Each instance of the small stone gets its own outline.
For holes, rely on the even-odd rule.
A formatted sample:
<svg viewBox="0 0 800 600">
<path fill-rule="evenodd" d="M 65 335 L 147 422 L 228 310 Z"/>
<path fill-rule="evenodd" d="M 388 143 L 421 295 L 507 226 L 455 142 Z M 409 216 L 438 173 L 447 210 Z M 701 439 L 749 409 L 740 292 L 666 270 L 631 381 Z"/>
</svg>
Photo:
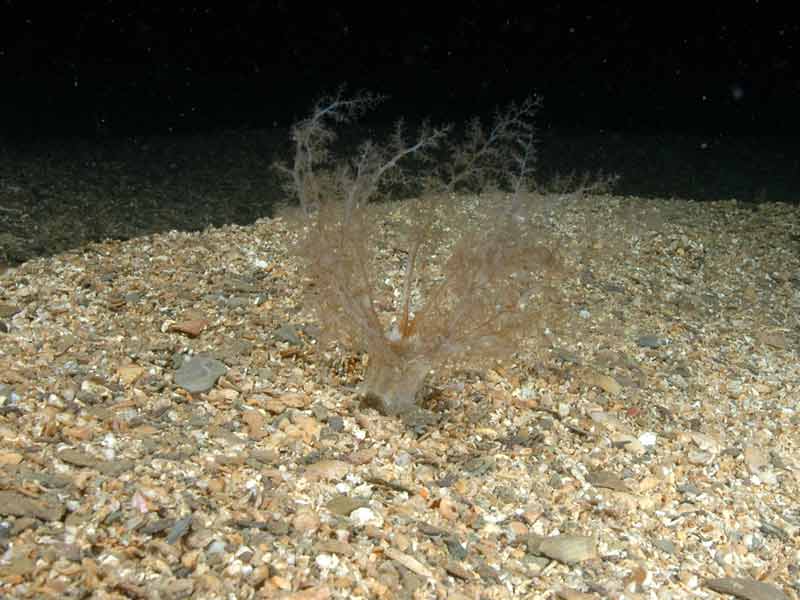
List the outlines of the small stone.
<svg viewBox="0 0 800 600">
<path fill-rule="evenodd" d="M 697 465 L 704 465 L 709 464 L 713 461 L 714 457 L 713 453 L 700 450 L 690 450 L 687 454 L 687 459 L 690 464 Z"/>
<path fill-rule="evenodd" d="M 401 451 L 396 454 L 394 461 L 398 467 L 405 467 L 411 464 L 413 461 L 412 457 L 405 451 Z"/>
<path fill-rule="evenodd" d="M 343 478 L 350 470 L 350 465 L 344 461 L 332 460 L 323 460 L 308 466 L 304 474 L 305 478 L 313 481 L 322 480 L 338 480 Z"/>
<path fill-rule="evenodd" d="M 255 440 L 260 440 L 266 437 L 267 433 L 264 428 L 265 424 L 265 418 L 258 410 L 245 410 L 242 416 L 242 420 L 247 426 L 249 438 Z"/>
<path fill-rule="evenodd" d="M 648 431 L 641 434 L 638 439 L 641 444 L 646 448 L 651 448 L 655 447 L 657 440 L 657 434 L 653 432 Z"/>
<path fill-rule="evenodd" d="M 361 527 L 368 525 L 371 525 L 377 527 L 382 527 L 383 523 L 383 518 L 369 507 L 363 507 L 355 510 L 350 514 L 350 518 L 354 525 Z"/>
<path fill-rule="evenodd" d="M 277 462 L 280 457 L 280 455 L 276 450 L 272 449 L 253 449 L 250 453 L 250 457 L 256 461 L 260 463 L 269 465 Z"/>
<path fill-rule="evenodd" d="M 586 477 L 586 481 L 596 487 L 611 489 L 616 491 L 629 492 L 630 490 L 623 480 L 613 473 L 606 471 L 589 472 Z"/>
<path fill-rule="evenodd" d="M 708 435 L 697 432 L 691 432 L 690 436 L 692 440 L 701 450 L 716 454 L 720 452 L 722 448 L 719 442 L 714 438 Z"/>
<path fill-rule="evenodd" d="M 225 491 L 225 479 L 221 478 L 213 478 L 208 481 L 208 490 L 213 493 L 221 493 Z"/>
<path fill-rule="evenodd" d="M 207 321 L 200 319 L 195 319 L 191 320 L 182 321 L 172 324 L 168 329 L 168 331 L 182 333 L 192 338 L 199 336 L 205 329 L 208 325 Z"/>
<path fill-rule="evenodd" d="M 287 595 L 280 595 L 285 600 L 329 600 L 331 597 L 331 590 L 327 585 L 290 593 Z M 282 589 L 290 588 L 290 584 L 285 586 L 278 585 L 276 586 Z M 280 578 L 274 577 L 272 579 L 273 583 Z"/>
<path fill-rule="evenodd" d="M 6 303 L 0 303 L 0 319 L 8 319 L 12 317 L 22 309 L 15 305 Z"/>
<path fill-rule="evenodd" d="M 769 459 L 767 453 L 757 447 L 749 444 L 744 450 L 744 460 L 751 474 L 758 474 L 769 465 Z"/>
<path fill-rule="evenodd" d="M 612 443 L 614 447 L 623 448 L 628 452 L 632 454 L 639 455 L 644 454 L 646 450 L 639 440 L 630 434 L 616 434 L 611 437 Z"/>
<path fill-rule="evenodd" d="M 388 547 L 383 551 L 387 557 L 397 562 L 411 571 L 421 576 L 431 578 L 433 577 L 433 572 L 425 565 L 415 558 L 392 547 Z"/>
<path fill-rule="evenodd" d="M 90 468 L 96 468 L 101 461 L 96 457 L 90 454 L 74 449 L 65 449 L 57 453 L 57 457 L 61 460 L 65 462 L 76 466 Z"/>
<path fill-rule="evenodd" d="M 316 418 L 312 416 L 301 414 L 292 415 L 292 423 L 296 425 L 306 441 L 310 441 L 319 439 L 322 426 Z"/>
<path fill-rule="evenodd" d="M 0 564 L 0 579 L 7 581 L 10 583 L 13 578 L 18 577 L 19 578 L 30 575 L 35 571 L 35 562 L 30 558 L 22 556 L 12 558 L 7 564 Z"/>
<path fill-rule="evenodd" d="M 94 436 L 94 431 L 88 427 L 65 427 L 61 430 L 65 437 L 81 441 L 90 441 Z"/>
<path fill-rule="evenodd" d="M 756 336 L 759 341 L 766 345 L 782 350 L 787 348 L 788 344 L 786 337 L 781 333 L 777 332 L 773 333 L 764 332 Z"/>
<path fill-rule="evenodd" d="M 622 390 L 622 386 L 613 378 L 607 375 L 601 374 L 594 374 L 589 377 L 588 382 L 592 385 L 596 385 L 613 396 L 616 396 L 620 394 Z"/>
<path fill-rule="evenodd" d="M 352 546 L 348 543 L 336 540 L 323 540 L 315 544 L 316 551 L 320 552 L 338 554 L 345 556 L 352 556 L 355 552 Z"/>
<path fill-rule="evenodd" d="M 344 431 L 344 421 L 342 417 L 337 415 L 333 415 L 335 416 L 330 416 L 327 420 L 328 427 L 332 432 L 337 433 Z"/>
<path fill-rule="evenodd" d="M 209 391 L 215 384 L 218 378 L 227 372 L 227 368 L 224 364 L 217 360 L 209 357 L 201 356 L 195 356 L 185 361 L 182 365 L 175 373 L 175 383 L 186 390 L 191 393 L 201 393 Z"/>
<path fill-rule="evenodd" d="M 167 537 L 166 543 L 173 544 L 183 537 L 188 531 L 192 522 L 192 515 L 188 515 L 177 520 L 173 525 Z"/>
<path fill-rule="evenodd" d="M 41 524 L 39 520 L 33 517 L 24 516 L 16 519 L 13 525 L 10 529 L 4 527 L 4 531 L 12 537 L 16 536 L 29 529 L 37 529 Z M 9 525 L 8 523 L 4 523 L 5 525 Z"/>
<path fill-rule="evenodd" d="M 17 465 L 23 460 L 23 456 L 21 454 L 13 452 L 7 452 L 3 453 L 0 453 L 0 465 Z"/>
<path fill-rule="evenodd" d="M 556 590 L 555 597 L 559 600 L 598 600 L 599 596 L 595 594 L 582 592 L 568 588 L 561 588 Z"/>
<path fill-rule="evenodd" d="M 455 537 L 448 537 L 443 540 L 448 549 L 448 553 L 454 560 L 462 561 L 466 559 L 468 555 L 467 549 Z"/>
<path fill-rule="evenodd" d="M 275 338 L 279 340 L 295 346 L 300 346 L 302 342 L 294 326 L 288 324 L 281 327 L 274 332 Z"/>
<path fill-rule="evenodd" d="M 117 375 L 121 383 L 127 386 L 132 384 L 144 373 L 144 369 L 138 365 L 125 365 L 117 368 Z"/>
<path fill-rule="evenodd" d="M 269 412 L 273 414 L 280 414 L 284 412 L 289 408 L 293 408 L 302 410 L 308 407 L 312 400 L 307 396 L 303 394 L 286 394 L 276 398 L 266 398 L 263 403 L 263 407 Z"/>
<path fill-rule="evenodd" d="M 671 555 L 675 555 L 676 551 L 676 547 L 674 543 L 670 540 L 666 539 L 659 539 L 654 542 L 654 544 L 656 547 L 666 553 Z"/>
<path fill-rule="evenodd" d="M 353 498 L 343 495 L 339 495 L 334 497 L 326 504 L 326 508 L 335 514 L 342 516 L 347 516 L 357 509 L 368 506 L 368 500 L 357 498 Z"/>
<path fill-rule="evenodd" d="M 467 581 L 472 580 L 473 578 L 472 574 L 468 571 L 458 562 L 450 560 L 446 563 L 444 568 L 447 573 L 459 579 Z"/>
<path fill-rule="evenodd" d="M 308 534 L 314 532 L 319 528 L 320 522 L 319 516 L 313 510 L 301 510 L 292 518 L 292 525 L 295 531 L 299 533 Z"/>
<path fill-rule="evenodd" d="M 338 557 L 334 555 L 325 553 L 320 553 L 315 559 L 315 563 L 320 569 L 327 570 L 335 569 L 339 564 L 340 562 Z"/>
<path fill-rule="evenodd" d="M 236 390 L 228 388 L 224 388 L 222 389 L 213 389 L 208 392 L 209 398 L 212 402 L 217 402 L 226 401 L 231 402 L 235 400 L 239 397 L 239 392 Z"/>
<path fill-rule="evenodd" d="M 511 521 L 508 526 L 512 534 L 516 537 L 521 537 L 527 535 L 529 532 L 528 528 L 523 522 L 517 521 Z"/>
<path fill-rule="evenodd" d="M 210 556 L 216 554 L 221 554 L 225 552 L 226 545 L 224 541 L 220 540 L 214 540 L 206 549 L 206 554 Z"/>
<path fill-rule="evenodd" d="M 374 460 L 378 453 L 376 448 L 372 447 L 373 448 L 364 448 L 355 451 L 348 455 L 347 458 L 348 462 L 354 465 L 362 465 L 370 463 Z"/>
<path fill-rule="evenodd" d="M 201 529 L 192 531 L 186 538 L 186 544 L 189 548 L 196 549 L 201 549 L 205 547 L 210 543 L 214 536 L 214 532 L 208 529 Z"/>
<path fill-rule="evenodd" d="M 157 519 L 144 525 L 143 527 L 139 528 L 139 531 L 147 535 L 153 535 L 161 533 L 173 527 L 175 523 L 175 519 L 166 518 L 162 519 Z"/>
<path fill-rule="evenodd" d="M 165 597 L 172 598 L 189 598 L 193 596 L 193 594 L 195 583 L 190 579 L 177 579 L 167 581 L 161 589 Z"/>
<path fill-rule="evenodd" d="M 438 510 L 440 515 L 447 520 L 454 520 L 458 519 L 460 515 L 458 505 L 451 499 L 445 496 L 440 499 Z"/>
</svg>

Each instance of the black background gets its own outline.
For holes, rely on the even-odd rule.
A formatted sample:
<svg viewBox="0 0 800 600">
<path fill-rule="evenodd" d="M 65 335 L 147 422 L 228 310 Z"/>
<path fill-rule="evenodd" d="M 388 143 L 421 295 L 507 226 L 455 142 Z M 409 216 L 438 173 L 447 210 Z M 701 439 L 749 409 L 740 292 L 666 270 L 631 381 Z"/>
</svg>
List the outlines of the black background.
<svg viewBox="0 0 800 600">
<path fill-rule="evenodd" d="M 42 3 L 5 0 L 0 5 L 1 132 L 10 140 L 94 135 L 101 128 L 105 135 L 126 136 L 282 126 L 305 114 L 313 98 L 342 84 L 388 94 L 393 101 L 386 110 L 413 118 L 429 114 L 434 120 L 452 121 L 536 92 L 544 97 L 542 120 L 548 127 L 573 128 L 583 131 L 688 132 L 721 135 L 796 136 L 800 131 L 800 74 L 797 61 L 800 24 L 780 2 L 621 3 L 511 2 L 405 3 L 218 2 L 201 5 L 110 1 L 102 3 Z"/>
</svg>

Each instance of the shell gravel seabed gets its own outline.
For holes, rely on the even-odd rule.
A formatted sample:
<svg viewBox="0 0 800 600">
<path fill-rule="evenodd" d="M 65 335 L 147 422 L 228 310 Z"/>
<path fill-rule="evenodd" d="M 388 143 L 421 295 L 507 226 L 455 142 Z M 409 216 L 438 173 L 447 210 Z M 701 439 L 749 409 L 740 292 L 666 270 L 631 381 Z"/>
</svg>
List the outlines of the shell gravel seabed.
<svg viewBox="0 0 800 600">
<path fill-rule="evenodd" d="M 173 232 L 122 242 L 100 243 L 7 270 L 0 279 L 0 596 L 12 598 L 482 598 L 716 598 L 720 592 L 746 598 L 800 598 L 800 344 L 800 208 L 766 203 L 754 211 L 737 203 L 604 197 L 573 201 L 551 197 L 567 255 L 598 231 L 592 264 L 565 282 L 580 325 L 573 338 L 488 369 L 435 373 L 426 406 L 436 418 L 411 424 L 361 407 L 353 391 L 363 373 L 364 356 L 334 347 L 316 350 L 317 324 L 302 297 L 310 282 L 290 249 L 301 231 L 289 217 L 192 233 Z M 402 257 L 390 242 L 378 248 L 388 290 L 401 281 Z M 389 224 L 413 218 L 419 201 L 381 207 Z M 475 198 L 462 197 L 448 209 L 469 214 Z M 443 211 L 443 230 L 453 232 L 462 221 Z"/>
</svg>

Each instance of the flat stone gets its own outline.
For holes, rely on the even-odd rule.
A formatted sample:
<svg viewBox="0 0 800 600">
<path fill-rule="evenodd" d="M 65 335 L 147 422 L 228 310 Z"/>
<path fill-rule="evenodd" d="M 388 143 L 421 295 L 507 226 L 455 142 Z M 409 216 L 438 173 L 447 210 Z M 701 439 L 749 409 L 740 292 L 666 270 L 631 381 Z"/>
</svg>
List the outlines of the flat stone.
<svg viewBox="0 0 800 600">
<path fill-rule="evenodd" d="M 574 535 L 558 535 L 550 537 L 530 536 L 527 543 L 528 551 L 533 554 L 542 555 L 565 564 L 573 564 L 598 557 L 595 540 L 591 537 Z"/>
<path fill-rule="evenodd" d="M 586 481 L 596 487 L 605 488 L 617 491 L 630 492 L 629 488 L 621 478 L 610 472 L 606 471 L 598 471 L 594 472 L 590 472 L 586 477 Z"/>
<path fill-rule="evenodd" d="M 641 347 L 650 348 L 654 349 L 663 346 L 667 344 L 667 340 L 654 335 L 642 335 L 637 340 L 637 344 Z"/>
<path fill-rule="evenodd" d="M 346 462 L 335 460 L 323 460 L 308 466 L 304 474 L 307 479 L 315 481 L 320 480 L 338 480 L 343 478 L 350 470 L 350 465 Z"/>
<path fill-rule="evenodd" d="M 326 508 L 335 514 L 342 516 L 347 516 L 357 509 L 368 506 L 368 501 L 358 498 L 353 498 L 343 495 L 339 495 L 334 497 L 326 504 Z"/>
<path fill-rule="evenodd" d="M 101 461 L 97 457 L 82 451 L 74 449 L 66 449 L 57 453 L 57 457 L 64 462 L 81 467 L 96 468 Z"/>
<path fill-rule="evenodd" d="M 744 600 L 789 600 L 789 597 L 775 585 L 746 578 L 719 578 L 705 581 L 705 586 L 719 593 L 729 594 L 737 598 Z"/>
<path fill-rule="evenodd" d="M 16 492 L 0 491 L 0 514 L 11 516 L 26 517 L 34 517 L 44 521 L 60 521 L 66 511 L 64 505 L 52 499 L 41 497 L 36 499 L 25 496 Z"/>
</svg>

